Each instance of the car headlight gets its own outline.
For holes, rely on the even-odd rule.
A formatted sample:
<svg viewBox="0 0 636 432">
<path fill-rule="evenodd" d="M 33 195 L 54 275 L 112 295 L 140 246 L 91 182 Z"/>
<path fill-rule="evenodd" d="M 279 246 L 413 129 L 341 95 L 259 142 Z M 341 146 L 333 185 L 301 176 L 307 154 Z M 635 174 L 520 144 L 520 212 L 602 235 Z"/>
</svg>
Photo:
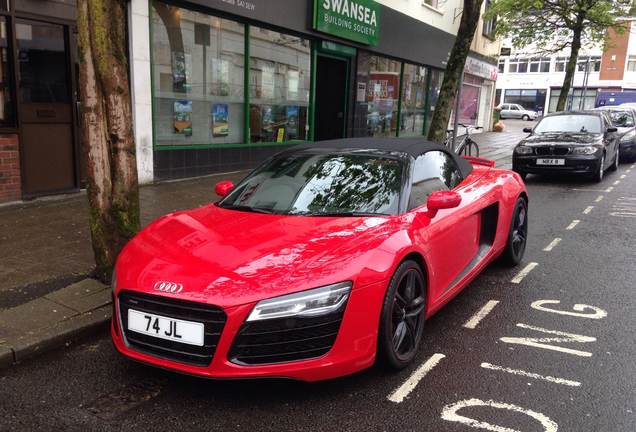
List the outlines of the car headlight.
<svg viewBox="0 0 636 432">
<path fill-rule="evenodd" d="M 353 284 L 349 281 L 339 283 L 318 288 L 265 300 L 258 302 L 248 317 L 246 321 L 255 321 L 287 317 L 298 316 L 308 317 L 313 316 L 325 315 L 335 311 L 345 304 L 349 296 L 352 285 Z"/>
<path fill-rule="evenodd" d="M 515 148 L 515 152 L 519 154 L 532 154 L 533 152 L 533 151 L 532 147 L 527 146 L 523 145 L 520 145 Z"/>
<path fill-rule="evenodd" d="M 598 148 L 594 146 L 583 146 L 581 147 L 574 147 L 572 151 L 573 154 L 580 155 L 591 155 L 597 152 Z"/>
</svg>

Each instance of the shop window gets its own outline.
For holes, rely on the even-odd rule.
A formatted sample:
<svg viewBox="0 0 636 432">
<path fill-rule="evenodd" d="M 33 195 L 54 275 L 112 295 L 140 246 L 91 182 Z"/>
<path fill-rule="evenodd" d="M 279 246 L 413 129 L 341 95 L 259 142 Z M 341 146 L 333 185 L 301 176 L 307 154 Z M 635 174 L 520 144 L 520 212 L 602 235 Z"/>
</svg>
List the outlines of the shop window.
<svg viewBox="0 0 636 432">
<path fill-rule="evenodd" d="M 476 125 L 479 111 L 480 95 L 481 87 L 471 84 L 467 84 L 463 83 L 462 87 L 459 106 L 459 123 L 465 124 Z"/>
<path fill-rule="evenodd" d="M 628 58 L 626 69 L 629 72 L 636 72 L 636 55 L 630 55 Z"/>
<path fill-rule="evenodd" d="M 355 113 L 354 124 L 354 136 L 363 136 L 384 137 L 395 136 L 396 132 L 401 63 L 387 58 L 372 55 L 365 52 L 359 52 L 358 60 Z"/>
<path fill-rule="evenodd" d="M 306 139 L 308 130 L 307 112 L 309 103 L 310 83 L 310 67 L 311 49 L 309 40 L 257 27 L 251 27 L 250 35 L 250 142 L 280 142 Z"/>
<path fill-rule="evenodd" d="M 583 96 L 583 89 L 579 88 L 574 88 L 570 93 L 569 100 L 566 104 L 566 110 L 570 109 L 575 110 L 581 109 L 586 110 L 594 109 L 596 101 L 597 89 L 588 89 Z M 548 113 L 555 112 L 561 90 L 559 89 L 552 89 L 550 96 L 550 100 L 548 108 Z"/>
<path fill-rule="evenodd" d="M 399 135 L 403 137 L 420 136 L 424 133 L 425 101 L 426 93 L 426 82 L 427 68 L 409 64 L 404 64 L 401 115 L 401 121 Z"/>
<path fill-rule="evenodd" d="M 245 27 L 240 23 L 180 8 L 155 1 L 152 10 L 152 52 L 154 80 L 154 123 L 157 145 L 237 144 L 244 142 L 244 51 Z"/>
<path fill-rule="evenodd" d="M 425 134 L 428 134 L 428 129 L 431 123 L 436 107 L 440 92 L 444 77 L 444 72 L 440 70 L 430 70 L 431 76 L 430 83 L 428 91 L 429 109 L 426 120 L 426 129 Z"/>
<path fill-rule="evenodd" d="M 0 127 L 10 127 L 15 126 L 14 103 L 12 99 L 12 84 L 10 64 L 11 54 L 10 56 L 8 40 L 9 40 L 8 31 L 9 26 L 7 17 L 2 16 L 0 19 Z"/>
<path fill-rule="evenodd" d="M 546 90 L 542 89 L 532 89 L 516 90 L 505 90 L 504 102 L 508 103 L 521 105 L 524 109 L 542 111 L 545 104 Z"/>
</svg>

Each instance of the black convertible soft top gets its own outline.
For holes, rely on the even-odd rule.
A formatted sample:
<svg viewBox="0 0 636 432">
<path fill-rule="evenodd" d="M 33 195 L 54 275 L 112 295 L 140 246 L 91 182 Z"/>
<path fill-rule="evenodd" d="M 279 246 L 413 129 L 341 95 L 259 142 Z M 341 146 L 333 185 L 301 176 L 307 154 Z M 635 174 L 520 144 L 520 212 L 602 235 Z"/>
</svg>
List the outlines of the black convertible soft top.
<svg viewBox="0 0 636 432">
<path fill-rule="evenodd" d="M 422 154 L 432 150 L 442 151 L 451 156 L 457 164 L 464 178 L 472 171 L 473 167 L 466 159 L 460 157 L 446 147 L 421 138 L 368 138 L 352 138 L 320 141 L 312 143 L 307 143 L 292 147 L 290 150 L 314 150 L 323 149 L 327 150 L 332 149 L 337 151 L 356 150 L 366 150 L 386 152 L 396 152 L 406 154 L 416 158 Z"/>
</svg>

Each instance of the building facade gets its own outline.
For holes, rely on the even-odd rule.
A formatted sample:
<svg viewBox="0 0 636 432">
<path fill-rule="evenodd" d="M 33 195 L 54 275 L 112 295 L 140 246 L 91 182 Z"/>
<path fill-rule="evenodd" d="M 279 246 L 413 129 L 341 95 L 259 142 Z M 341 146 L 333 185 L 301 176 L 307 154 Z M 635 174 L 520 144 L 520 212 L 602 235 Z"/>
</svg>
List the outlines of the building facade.
<svg viewBox="0 0 636 432">
<path fill-rule="evenodd" d="M 76 34 L 75 23 L 75 0 L 0 0 L 0 203 L 62 192 L 77 191 L 81 186 L 81 167 L 78 143 Z"/>
<path fill-rule="evenodd" d="M 462 0 L 130 0 L 128 21 L 131 88 L 139 181 L 143 183 L 252 168 L 267 157 L 291 145 L 302 142 L 345 137 L 425 136 L 436 105 L 447 61 L 461 17 Z M 0 0 L 0 203 L 79 191 L 83 186 L 84 170 L 78 138 L 79 106 L 75 0 Z M 491 24 L 481 22 L 466 67 L 460 100 L 459 121 L 490 128 L 499 43 L 490 36 Z"/>
<path fill-rule="evenodd" d="M 174 2 L 159 0 L 131 0 L 131 63 L 139 175 L 142 182 L 188 177 L 250 168 L 287 146 L 302 142 L 349 137 L 412 137 L 425 135 L 434 110 L 448 56 L 459 24 L 461 1 L 432 2 L 417 0 L 337 0 L 198 0 Z M 459 113 L 461 122 L 490 127 L 497 69 L 496 58 L 500 43 L 488 36 L 476 39 L 467 65 Z M 477 33 L 481 36 L 485 27 L 482 22 Z"/>
<path fill-rule="evenodd" d="M 625 32 L 618 34 L 610 29 L 608 36 L 610 41 L 609 48 L 604 51 L 602 46 L 586 47 L 580 51 L 567 109 L 585 109 L 594 108 L 599 94 L 603 92 L 619 92 L 636 91 L 636 26 L 633 19 L 629 19 Z M 497 103 L 517 103 L 529 109 L 544 113 L 555 112 L 565 74 L 565 67 L 569 57 L 568 50 L 547 56 L 529 55 L 510 49 L 509 55 L 502 55 L 499 61 L 499 78 L 497 82 Z"/>
</svg>

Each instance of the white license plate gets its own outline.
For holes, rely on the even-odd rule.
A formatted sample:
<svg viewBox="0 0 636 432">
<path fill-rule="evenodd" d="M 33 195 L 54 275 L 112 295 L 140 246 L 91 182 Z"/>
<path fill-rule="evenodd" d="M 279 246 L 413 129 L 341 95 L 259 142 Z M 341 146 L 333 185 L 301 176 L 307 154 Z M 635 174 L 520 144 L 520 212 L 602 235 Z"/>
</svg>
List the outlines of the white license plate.
<svg viewBox="0 0 636 432">
<path fill-rule="evenodd" d="M 204 345 L 204 323 L 186 321 L 129 309 L 128 312 L 128 329 L 132 331 L 167 340 L 193 345 L 200 346 Z"/>
<path fill-rule="evenodd" d="M 537 165 L 550 165 L 561 166 L 565 165 L 565 159 L 555 159 L 547 158 L 549 159 L 543 158 L 545 159 L 537 159 Z"/>
</svg>

